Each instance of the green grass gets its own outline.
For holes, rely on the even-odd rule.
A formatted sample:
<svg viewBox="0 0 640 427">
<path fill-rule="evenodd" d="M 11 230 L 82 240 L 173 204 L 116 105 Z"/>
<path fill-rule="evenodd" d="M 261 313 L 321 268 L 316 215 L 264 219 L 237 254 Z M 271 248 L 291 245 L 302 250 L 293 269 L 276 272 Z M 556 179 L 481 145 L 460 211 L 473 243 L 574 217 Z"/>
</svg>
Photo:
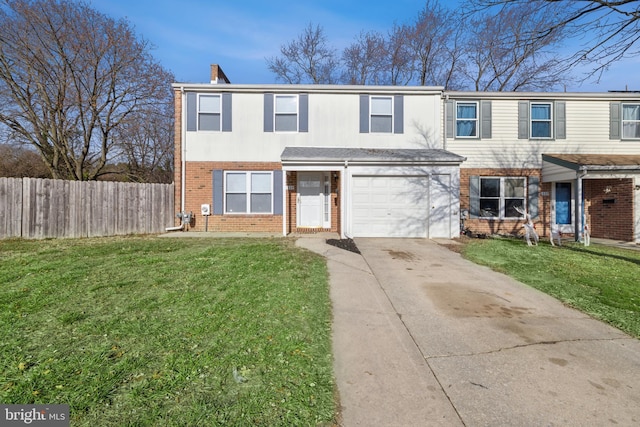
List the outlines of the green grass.
<svg viewBox="0 0 640 427">
<path fill-rule="evenodd" d="M 640 251 L 628 250 L 592 244 L 586 248 L 582 244 L 570 243 L 560 247 L 554 247 L 543 241 L 538 247 L 528 247 L 522 240 L 508 239 L 489 239 L 485 240 L 473 240 L 463 248 L 463 255 L 473 262 L 484 265 L 513 277 L 518 280 L 553 296 L 566 304 L 604 321 L 640 339 Z"/>
<path fill-rule="evenodd" d="M 331 314 L 326 266 L 322 257 L 294 247 L 291 241 L 280 239 L 173 239 L 146 237 L 0 242 L 0 402 L 10 404 L 42 403 L 71 405 L 71 425 L 166 426 L 235 425 L 292 426 L 330 425 L 335 422 L 335 399 L 330 338 Z"/>
</svg>

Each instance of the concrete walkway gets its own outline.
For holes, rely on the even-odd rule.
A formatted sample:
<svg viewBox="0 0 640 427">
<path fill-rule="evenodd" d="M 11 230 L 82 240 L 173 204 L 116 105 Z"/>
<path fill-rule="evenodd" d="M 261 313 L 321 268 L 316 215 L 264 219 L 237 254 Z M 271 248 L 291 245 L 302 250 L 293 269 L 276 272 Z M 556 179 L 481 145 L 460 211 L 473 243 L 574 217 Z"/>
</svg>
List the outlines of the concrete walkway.
<svg viewBox="0 0 640 427">
<path fill-rule="evenodd" d="M 613 328 L 560 304 L 557 300 L 507 277 L 464 260 L 457 254 L 432 241 L 420 239 L 355 239 L 362 256 L 327 245 L 322 238 L 300 237 L 296 244 L 326 256 L 330 274 L 334 321 L 333 338 L 336 381 L 340 395 L 342 426 L 571 426 L 640 425 L 640 342 Z"/>
</svg>

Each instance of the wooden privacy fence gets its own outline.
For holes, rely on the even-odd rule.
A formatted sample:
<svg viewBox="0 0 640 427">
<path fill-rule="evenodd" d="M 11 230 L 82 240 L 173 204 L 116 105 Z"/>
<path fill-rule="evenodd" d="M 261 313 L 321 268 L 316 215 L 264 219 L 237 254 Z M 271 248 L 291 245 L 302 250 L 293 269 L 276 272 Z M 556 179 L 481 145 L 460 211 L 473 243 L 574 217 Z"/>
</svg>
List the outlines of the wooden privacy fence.
<svg viewBox="0 0 640 427">
<path fill-rule="evenodd" d="M 16 237 L 28 239 L 75 237 L 93 237 L 117 235 L 158 233 L 173 225 L 174 211 L 174 184 L 144 184 L 89 181 L 89 182 L 26 178 L 0 178 L 0 238 L 9 238 Z"/>
</svg>

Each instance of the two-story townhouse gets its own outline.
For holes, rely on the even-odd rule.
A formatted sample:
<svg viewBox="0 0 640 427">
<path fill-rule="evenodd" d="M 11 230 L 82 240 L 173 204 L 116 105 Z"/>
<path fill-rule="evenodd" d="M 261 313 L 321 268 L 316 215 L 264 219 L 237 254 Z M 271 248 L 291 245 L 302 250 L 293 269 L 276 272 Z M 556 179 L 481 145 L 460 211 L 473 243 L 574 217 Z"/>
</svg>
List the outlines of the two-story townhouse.
<svg viewBox="0 0 640 427">
<path fill-rule="evenodd" d="M 194 230 L 290 233 L 333 231 L 344 237 L 457 237 L 461 216 L 474 232 L 517 234 L 522 231 L 523 209 L 530 213 L 541 235 L 548 235 L 551 226 L 579 238 L 586 226 L 593 236 L 640 243 L 640 93 L 489 93 L 444 91 L 441 87 L 294 85 L 232 85 L 216 65 L 212 66 L 211 84 L 175 84 L 176 205 L 184 212 L 196 213 L 187 226 Z"/>
<path fill-rule="evenodd" d="M 463 157 L 442 149 L 441 122 L 443 104 L 441 87 L 344 86 L 322 85 L 232 85 L 214 64 L 210 84 L 174 84 L 175 102 L 175 124 L 176 204 L 184 213 L 193 212 L 188 227 L 194 230 L 293 233 L 332 231 L 344 237 L 456 237 L 459 233 L 459 172 Z"/>
<path fill-rule="evenodd" d="M 522 217 L 517 208 L 527 208 L 538 226 L 538 232 L 547 235 L 551 226 L 579 238 L 586 226 L 592 236 L 627 241 L 640 241 L 640 93 L 617 92 L 601 93 L 504 93 L 444 92 L 445 116 L 443 120 L 444 147 L 468 159 L 461 165 L 461 209 L 467 218 L 464 224 L 474 231 L 488 233 L 516 233 L 521 229 Z"/>
</svg>

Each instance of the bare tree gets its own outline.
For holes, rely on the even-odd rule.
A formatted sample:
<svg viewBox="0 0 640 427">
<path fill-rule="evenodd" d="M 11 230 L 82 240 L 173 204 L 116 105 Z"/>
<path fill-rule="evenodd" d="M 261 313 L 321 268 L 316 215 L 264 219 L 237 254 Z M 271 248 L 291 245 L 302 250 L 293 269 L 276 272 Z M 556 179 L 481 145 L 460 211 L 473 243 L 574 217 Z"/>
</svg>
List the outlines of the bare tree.
<svg viewBox="0 0 640 427">
<path fill-rule="evenodd" d="M 115 170 L 128 181 L 137 182 L 148 182 L 171 183 L 173 179 L 173 134 L 174 130 L 173 123 L 173 104 L 167 102 L 152 109 L 148 108 L 130 115 L 124 120 L 117 130 L 118 150 L 123 163 Z M 169 93 L 166 101 L 171 101 Z M 170 89 L 168 85 L 166 90 L 170 93 Z"/>
<path fill-rule="evenodd" d="M 361 32 L 355 42 L 346 48 L 343 52 L 342 57 L 345 69 L 343 80 L 348 84 L 356 84 L 360 85 L 373 84 L 377 85 L 384 84 L 386 78 L 384 74 L 384 65 L 386 54 L 386 42 L 382 34 L 375 32 Z"/>
<path fill-rule="evenodd" d="M 472 17 L 467 26 L 464 75 L 470 87 L 477 91 L 493 91 L 548 90 L 560 84 L 566 76 L 562 63 L 553 52 L 561 40 L 561 32 L 554 32 L 553 36 L 542 38 L 531 38 L 530 35 L 547 26 L 552 17 L 541 15 L 527 5 L 523 5 L 516 8 L 506 8 L 495 14 L 486 13 Z"/>
<path fill-rule="evenodd" d="M 168 84 L 173 80 L 173 76 L 156 62 L 149 53 L 149 42 L 137 37 L 127 21 L 116 21 L 92 9 L 88 5 L 68 0 L 3 0 L 0 4 L 0 122 L 9 128 L 14 139 L 34 146 L 40 154 L 54 178 L 81 180 L 98 179 L 105 171 L 105 167 L 116 152 L 118 130 L 129 117 L 163 102 Z"/>
<path fill-rule="evenodd" d="M 342 81 L 351 84 L 431 85 L 444 87 L 449 90 L 503 91 L 548 90 L 561 84 L 568 76 L 566 68 L 555 53 L 563 39 L 561 28 L 548 32 L 544 37 L 532 37 L 532 34 L 540 34 L 554 22 L 554 16 L 543 13 L 532 3 L 502 9 L 495 13 L 479 13 L 469 18 L 460 10 L 448 9 L 435 0 L 428 0 L 411 24 L 394 24 L 386 38 L 378 32 L 361 32 L 356 41 L 346 48 L 341 56 L 344 64 Z M 333 83 L 332 72 L 339 65 L 329 48 L 321 28 L 310 24 L 299 38 L 281 48 L 282 56 L 268 60 L 268 67 L 285 83 Z"/>
<path fill-rule="evenodd" d="M 462 20 L 457 20 L 455 27 L 450 30 L 448 43 L 444 46 L 443 58 L 446 59 L 440 67 L 439 79 L 436 84 L 444 86 L 445 90 L 463 90 L 465 87 L 463 69 L 464 71 L 466 41 L 465 36 L 465 29 Z"/>
<path fill-rule="evenodd" d="M 611 64 L 621 59 L 640 55 L 640 0 L 619 0 L 615 1 L 595 0 L 572 1 L 568 0 L 541 0 L 537 1 L 521 0 L 471 0 L 474 11 L 496 7 L 507 9 L 527 5 L 535 10 L 536 14 L 550 17 L 545 26 L 533 28 L 529 37 L 533 39 L 543 39 L 555 36 L 558 31 L 562 31 L 566 37 L 573 38 L 579 42 L 579 48 L 566 60 L 570 66 L 585 64 L 591 65 L 592 70 L 586 77 L 599 76 Z"/>
<path fill-rule="evenodd" d="M 406 32 L 408 45 L 413 57 L 419 85 L 442 85 L 443 72 L 451 68 L 447 65 L 453 61 L 447 56 L 450 52 L 447 47 L 455 28 L 458 24 L 452 13 L 435 0 L 427 0 L 424 7 L 419 13 L 415 22 Z"/>
<path fill-rule="evenodd" d="M 412 81 L 414 76 L 413 61 L 413 56 L 408 45 L 407 40 L 411 29 L 407 26 L 394 24 L 388 36 L 387 42 L 385 67 L 387 68 L 389 76 L 389 83 L 392 85 L 407 85 Z"/>
<path fill-rule="evenodd" d="M 281 56 L 266 58 L 268 68 L 275 74 L 277 79 L 289 84 L 311 83 L 316 84 L 331 84 L 336 82 L 339 63 L 335 49 L 329 46 L 322 27 L 310 23 L 297 38 L 285 45 L 281 46 Z"/>
<path fill-rule="evenodd" d="M 52 178 L 48 169 L 37 152 L 26 148 L 5 143 L 0 145 L 0 177 L 12 177 L 21 178 L 25 177 L 40 178 Z"/>
</svg>

